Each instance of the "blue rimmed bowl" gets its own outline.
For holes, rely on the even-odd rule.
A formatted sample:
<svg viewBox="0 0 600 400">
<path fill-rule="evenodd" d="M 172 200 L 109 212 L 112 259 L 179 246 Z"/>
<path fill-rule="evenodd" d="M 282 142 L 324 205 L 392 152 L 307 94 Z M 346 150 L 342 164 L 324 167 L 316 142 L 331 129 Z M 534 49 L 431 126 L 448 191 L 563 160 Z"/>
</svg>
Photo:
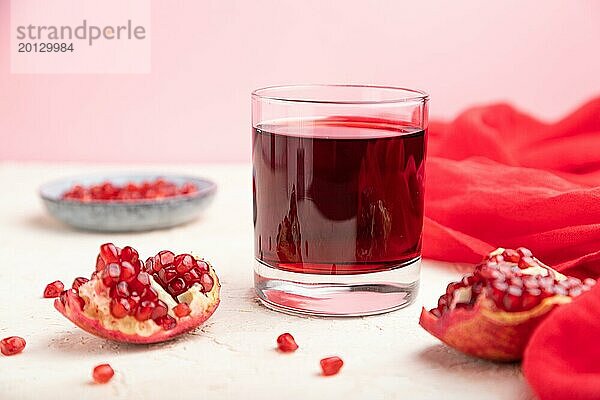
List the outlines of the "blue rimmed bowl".
<svg viewBox="0 0 600 400">
<path fill-rule="evenodd" d="M 209 180 L 191 176 L 145 173 L 136 174 L 124 173 L 120 174 L 87 175 L 72 177 L 46 183 L 40 187 L 39 193 L 49 213 L 57 219 L 73 227 L 86 230 L 109 232 L 121 232 L 142 231 L 168 228 L 189 222 L 197 218 L 212 201 L 216 192 L 216 184 Z M 191 194 L 153 200 L 117 201 L 96 201 L 86 202 L 62 199 L 62 195 L 76 184 L 84 186 L 99 184 L 108 181 L 116 185 L 123 185 L 129 182 L 139 183 L 143 181 L 153 180 L 159 177 L 179 185 L 190 182 L 197 186 L 198 191 Z"/>
</svg>

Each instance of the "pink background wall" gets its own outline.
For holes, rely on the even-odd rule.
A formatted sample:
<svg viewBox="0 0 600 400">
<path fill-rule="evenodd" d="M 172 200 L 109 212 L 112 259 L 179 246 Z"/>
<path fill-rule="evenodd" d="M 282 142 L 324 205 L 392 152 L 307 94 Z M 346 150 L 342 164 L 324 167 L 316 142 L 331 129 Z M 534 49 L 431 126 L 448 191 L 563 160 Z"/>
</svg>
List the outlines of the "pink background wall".
<svg viewBox="0 0 600 400">
<path fill-rule="evenodd" d="M 586 99 L 600 93 L 600 0 L 574 1 L 354 1 L 344 0 L 262 1 L 198 1 L 152 1 L 152 73 L 143 75 L 18 75 L 9 73 L 9 0 L 0 0 L 0 160 L 149 161 L 246 161 L 250 159 L 250 91 L 256 87 L 285 83 L 376 83 L 421 88 L 431 93 L 431 112 L 434 117 L 449 118 L 468 105 L 505 100 L 547 119 L 558 118 Z"/>
</svg>

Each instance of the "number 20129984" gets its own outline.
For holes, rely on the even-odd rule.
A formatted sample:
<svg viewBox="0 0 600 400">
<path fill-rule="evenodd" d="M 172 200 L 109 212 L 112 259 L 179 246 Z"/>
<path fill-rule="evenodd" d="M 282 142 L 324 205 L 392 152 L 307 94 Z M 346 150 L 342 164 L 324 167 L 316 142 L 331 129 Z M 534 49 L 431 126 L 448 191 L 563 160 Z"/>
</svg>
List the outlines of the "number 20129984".
<svg viewBox="0 0 600 400">
<path fill-rule="evenodd" d="M 73 43 L 48 43 L 44 42 L 38 43 L 36 42 L 32 43 L 26 42 L 18 43 L 18 53 L 32 53 L 30 52 L 38 53 L 66 52 L 74 52 Z"/>
</svg>

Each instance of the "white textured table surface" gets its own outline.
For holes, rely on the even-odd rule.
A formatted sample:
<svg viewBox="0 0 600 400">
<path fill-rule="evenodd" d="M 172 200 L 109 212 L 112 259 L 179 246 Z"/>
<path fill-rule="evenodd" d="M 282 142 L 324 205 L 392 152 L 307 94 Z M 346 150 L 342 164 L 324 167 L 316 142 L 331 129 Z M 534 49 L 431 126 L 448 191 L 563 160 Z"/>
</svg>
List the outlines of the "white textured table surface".
<svg viewBox="0 0 600 400">
<path fill-rule="evenodd" d="M 249 165 L 143 166 L 135 170 L 172 171 L 201 175 L 215 180 L 220 187 L 216 200 L 203 216 L 195 222 L 175 229 L 134 234 L 101 234 L 75 231 L 54 221 L 46 214 L 37 196 L 37 187 L 45 181 L 72 174 L 133 169 L 129 167 L 2 163 L 0 167 L 2 190 L 0 208 L 0 337 L 18 335 L 27 339 L 27 347 L 21 355 L 0 358 L 0 399 L 36 399 L 43 398 L 80 399 L 160 399 L 164 398 L 217 399 L 455 399 L 532 399 L 518 365 L 501 365 L 474 360 L 446 348 L 417 325 L 421 305 L 433 306 L 449 280 L 458 276 L 451 266 L 425 261 L 422 276 L 421 291 L 415 304 L 403 310 L 380 316 L 346 319 L 301 318 L 273 312 L 258 304 L 252 289 L 252 242 L 251 170 Z M 212 261 L 222 280 L 222 302 L 216 313 L 198 331 L 167 343 L 145 346 L 123 345 L 99 339 L 80 330 L 54 310 L 52 301 L 40 297 L 46 283 L 59 279 L 69 285 L 77 275 L 89 276 L 100 244 L 108 241 L 136 247 L 142 255 L 151 255 L 166 247 L 177 252 L 191 251 Z M 340 355 L 346 363 L 339 375 L 328 378 L 319 376 L 319 359 L 329 355 Z M 91 381 L 91 368 L 102 362 L 109 362 L 117 373 L 108 385 L 94 385 Z M 276 337 L 287 330 L 293 334 L 301 348 L 288 356 L 274 350 Z"/>
</svg>

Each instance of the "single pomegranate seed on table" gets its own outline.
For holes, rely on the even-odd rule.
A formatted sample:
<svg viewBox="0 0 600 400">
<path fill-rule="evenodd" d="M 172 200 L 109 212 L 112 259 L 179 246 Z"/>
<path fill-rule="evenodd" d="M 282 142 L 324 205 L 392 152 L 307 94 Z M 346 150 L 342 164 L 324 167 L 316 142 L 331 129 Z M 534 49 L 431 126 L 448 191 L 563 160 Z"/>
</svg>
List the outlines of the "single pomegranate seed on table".
<svg viewBox="0 0 600 400">
<path fill-rule="evenodd" d="M 289 333 L 285 333 L 280 335 L 277 339 L 277 341 L 278 349 L 283 352 L 293 352 L 298 349 L 298 346 L 293 336 Z"/>
<path fill-rule="evenodd" d="M 103 384 L 110 381 L 114 375 L 114 371 L 109 364 L 101 364 L 94 367 L 92 375 L 94 381 L 99 384 Z"/>
<path fill-rule="evenodd" d="M 43 295 L 44 298 L 54 298 L 59 296 L 60 294 L 64 289 L 64 284 L 60 281 L 58 280 L 48 284 L 45 288 Z"/>
<path fill-rule="evenodd" d="M 329 357 L 320 360 L 320 364 L 322 369 L 323 376 L 329 376 L 337 374 L 343 365 L 343 361 L 340 357 L 335 356 Z"/>
<path fill-rule="evenodd" d="M 19 353 L 25 348 L 26 344 L 25 340 L 23 338 L 16 336 L 11 336 L 6 338 L 5 338 L 0 341 L 0 351 L 3 355 L 8 356 L 14 355 Z"/>
</svg>

